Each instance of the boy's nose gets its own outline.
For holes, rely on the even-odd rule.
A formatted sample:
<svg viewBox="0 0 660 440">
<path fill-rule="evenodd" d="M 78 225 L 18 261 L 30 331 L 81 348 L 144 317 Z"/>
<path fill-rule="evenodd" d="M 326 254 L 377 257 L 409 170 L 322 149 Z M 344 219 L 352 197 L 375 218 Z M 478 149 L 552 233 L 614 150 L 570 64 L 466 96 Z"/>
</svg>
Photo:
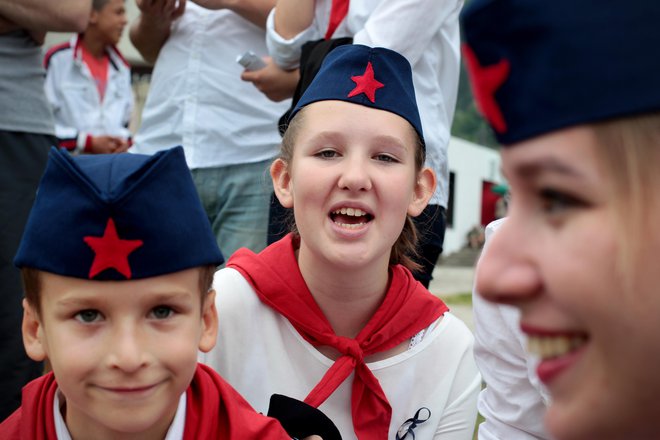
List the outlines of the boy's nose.
<svg viewBox="0 0 660 440">
<path fill-rule="evenodd" d="M 125 372 L 132 372 L 136 371 L 147 364 L 147 354 L 143 347 L 142 338 L 138 329 L 131 325 L 124 325 L 113 332 L 108 348 L 109 353 L 108 360 L 110 367 L 119 369 Z"/>
<path fill-rule="evenodd" d="M 368 171 L 368 165 L 367 161 L 357 157 L 347 157 L 342 164 L 343 166 L 338 183 L 339 188 L 355 191 L 371 190 L 372 184 Z"/>
<path fill-rule="evenodd" d="M 541 278 L 536 264 L 531 258 L 526 249 L 526 239 L 507 218 L 496 231 L 489 236 L 477 265 L 475 277 L 475 289 L 486 299 L 492 302 L 519 305 L 523 302 L 532 299 L 541 291 Z"/>
</svg>

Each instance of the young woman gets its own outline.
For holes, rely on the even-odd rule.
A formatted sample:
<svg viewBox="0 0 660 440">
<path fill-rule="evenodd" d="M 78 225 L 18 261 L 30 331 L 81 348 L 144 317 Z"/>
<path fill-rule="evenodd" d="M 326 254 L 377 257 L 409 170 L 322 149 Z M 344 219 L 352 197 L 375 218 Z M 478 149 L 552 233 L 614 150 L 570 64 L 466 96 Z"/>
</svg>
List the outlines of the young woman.
<svg viewBox="0 0 660 440">
<path fill-rule="evenodd" d="M 660 44 L 660 4 L 634 1 L 622 9 L 617 1 L 514 1 L 473 1 L 463 17 L 470 70 L 481 106 L 503 144 L 502 165 L 512 192 L 508 218 L 491 238 L 478 265 L 476 288 L 487 300 L 516 305 L 521 311 L 520 326 L 529 341 L 529 350 L 541 359 L 535 372 L 551 393 L 552 401 L 544 420 L 551 434 L 558 439 L 660 439 L 660 379 L 657 372 L 660 367 L 660 274 L 657 263 L 660 250 L 660 198 L 660 90 L 657 86 L 658 57 L 650 55 Z M 627 29 L 615 36 L 611 29 Z"/>
<path fill-rule="evenodd" d="M 411 252 L 415 247 L 415 232 L 410 217 L 421 213 L 434 191 L 435 173 L 424 166 L 425 147 L 408 62 L 395 51 L 350 44 L 333 50 L 297 105 L 283 140 L 281 156 L 270 167 L 277 197 L 284 206 L 293 208 L 296 230 L 258 255 L 245 250 L 235 253 L 227 267 L 216 274 L 221 328 L 218 349 L 203 359 L 218 369 L 258 410 L 264 410 L 272 393 L 297 396 L 320 408 L 336 423 L 344 439 L 420 438 L 471 439 L 473 431 L 480 380 L 472 355 L 473 338 L 468 328 L 411 276 Z"/>
</svg>

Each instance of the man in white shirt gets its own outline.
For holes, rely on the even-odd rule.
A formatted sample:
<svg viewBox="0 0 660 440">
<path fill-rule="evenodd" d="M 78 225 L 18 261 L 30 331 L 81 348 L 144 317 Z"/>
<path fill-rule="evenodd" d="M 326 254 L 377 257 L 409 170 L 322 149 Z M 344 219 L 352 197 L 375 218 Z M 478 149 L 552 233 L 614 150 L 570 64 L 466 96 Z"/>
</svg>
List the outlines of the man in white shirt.
<svg viewBox="0 0 660 440">
<path fill-rule="evenodd" d="M 265 247 L 271 184 L 266 171 L 279 149 L 278 119 L 288 106 L 287 102 L 277 103 L 270 101 L 251 85 L 239 79 L 244 67 L 236 63 L 236 56 L 250 50 L 259 55 L 266 54 L 264 27 L 267 15 L 275 2 L 271 0 L 244 1 L 230 6 L 223 1 L 202 1 L 168 0 L 138 1 L 141 14 L 131 27 L 130 36 L 133 43 L 147 61 L 155 63 L 148 97 L 142 115 L 142 122 L 131 151 L 148 154 L 176 145 L 183 145 L 188 164 L 222 252 L 228 257 L 239 247 L 247 247 L 256 252 Z"/>
</svg>

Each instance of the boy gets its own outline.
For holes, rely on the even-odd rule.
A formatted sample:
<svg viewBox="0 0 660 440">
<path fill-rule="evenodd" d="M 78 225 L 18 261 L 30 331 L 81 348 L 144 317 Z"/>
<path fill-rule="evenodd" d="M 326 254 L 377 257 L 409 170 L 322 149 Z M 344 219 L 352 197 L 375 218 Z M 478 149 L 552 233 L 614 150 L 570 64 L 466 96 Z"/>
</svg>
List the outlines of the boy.
<svg viewBox="0 0 660 440">
<path fill-rule="evenodd" d="M 53 371 L 24 387 L 22 407 L 0 425 L 0 438 L 97 439 L 120 438 L 159 439 L 290 439 L 277 420 L 259 414 L 222 379 L 208 367 L 197 364 L 198 349 L 205 352 L 215 346 L 217 317 L 211 283 L 216 266 L 223 261 L 189 173 L 181 146 L 150 156 L 133 154 L 72 156 L 64 150 L 52 150 L 15 262 L 22 272 L 25 290 L 23 336 L 27 354 L 35 360 L 48 359 Z"/>
<path fill-rule="evenodd" d="M 133 97 L 130 67 L 116 47 L 127 23 L 124 0 L 93 0 L 89 23 L 85 31 L 73 37 L 69 42 L 52 47 L 45 56 L 44 66 L 47 70 L 45 91 L 54 113 L 56 128 L 56 135 L 59 139 L 60 146 L 77 153 L 116 153 L 125 151 L 130 147 L 131 139 L 128 127 L 133 107 Z"/>
</svg>

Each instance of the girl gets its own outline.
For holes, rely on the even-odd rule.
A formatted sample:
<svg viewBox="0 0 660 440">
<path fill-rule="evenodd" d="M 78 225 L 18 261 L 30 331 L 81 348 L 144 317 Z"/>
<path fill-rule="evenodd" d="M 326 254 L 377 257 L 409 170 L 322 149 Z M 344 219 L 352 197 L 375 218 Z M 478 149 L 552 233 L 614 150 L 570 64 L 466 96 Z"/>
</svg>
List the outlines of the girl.
<svg viewBox="0 0 660 440">
<path fill-rule="evenodd" d="M 344 439 L 422 438 L 465 439 L 472 438 L 480 379 L 472 355 L 472 335 L 464 324 L 448 312 L 446 306 L 412 278 L 409 268 L 415 267 L 410 254 L 415 245 L 415 231 L 410 218 L 422 212 L 435 188 L 434 172 L 424 167 L 425 149 L 409 64 L 401 55 L 387 49 L 348 44 L 332 51 L 294 110 L 283 143 L 281 157 L 272 164 L 271 173 L 278 199 L 284 206 L 293 208 L 296 230 L 258 255 L 240 250 L 216 276 L 221 327 L 219 348 L 204 359 L 221 372 L 259 410 L 264 410 L 272 393 L 298 396 L 321 409 L 336 423 Z"/>
<path fill-rule="evenodd" d="M 553 397 L 544 421 L 556 439 L 660 439 L 660 379 L 657 373 L 660 363 L 660 301 L 657 256 L 660 251 L 660 198 L 660 172 L 660 90 L 657 86 L 658 57 L 650 55 L 660 44 L 660 3 L 632 2 L 621 8 L 620 2 L 605 0 L 569 1 L 514 0 L 510 1 L 473 1 L 463 17 L 470 71 L 481 106 L 503 144 L 502 165 L 510 184 L 512 196 L 508 218 L 490 240 L 478 266 L 476 288 L 487 300 L 516 305 L 521 311 L 520 326 L 529 341 L 529 351 L 541 358 L 536 373 Z M 622 33 L 613 33 L 611 29 L 627 29 Z"/>
</svg>

